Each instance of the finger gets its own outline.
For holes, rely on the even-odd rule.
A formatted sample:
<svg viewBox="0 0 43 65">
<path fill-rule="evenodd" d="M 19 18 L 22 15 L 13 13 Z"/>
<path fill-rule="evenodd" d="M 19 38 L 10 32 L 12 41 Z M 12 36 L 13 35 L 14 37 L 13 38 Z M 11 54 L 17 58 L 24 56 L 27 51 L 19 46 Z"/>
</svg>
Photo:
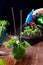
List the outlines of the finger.
<svg viewBox="0 0 43 65">
<path fill-rule="evenodd" d="M 43 14 L 43 8 L 39 8 L 41 9 L 36 9 L 33 14 L 34 15 L 39 14 Z"/>
</svg>

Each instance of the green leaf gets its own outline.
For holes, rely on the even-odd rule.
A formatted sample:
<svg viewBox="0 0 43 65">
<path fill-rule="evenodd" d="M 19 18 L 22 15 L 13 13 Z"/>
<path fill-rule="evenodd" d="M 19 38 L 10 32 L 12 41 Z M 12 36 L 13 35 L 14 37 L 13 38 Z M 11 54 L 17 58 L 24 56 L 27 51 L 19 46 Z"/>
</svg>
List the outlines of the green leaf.
<svg viewBox="0 0 43 65">
<path fill-rule="evenodd" d="M 14 44 L 15 42 L 17 45 L 18 41 L 19 43 L 18 36 L 15 36 L 12 38 L 7 42 L 6 42 L 5 46 L 6 48 Z"/>
<path fill-rule="evenodd" d="M 38 23 L 43 24 L 43 17 L 42 19 L 41 17 L 37 19 Z"/>
<path fill-rule="evenodd" d="M 6 65 L 5 61 L 2 59 L 0 59 L 0 65 Z"/>
<path fill-rule="evenodd" d="M 16 58 L 18 60 L 24 57 L 25 53 L 25 49 L 23 45 L 21 44 L 18 46 L 14 46 L 12 50 L 14 58 Z"/>
<path fill-rule="evenodd" d="M 20 41 L 18 40 L 16 40 L 16 44 L 19 45 L 20 43 Z"/>
<path fill-rule="evenodd" d="M 14 39 L 10 39 L 7 43 L 6 41 L 5 47 L 7 48 L 15 43 Z"/>
<path fill-rule="evenodd" d="M 12 39 L 16 40 L 15 41 L 19 39 L 18 36 L 14 36 Z"/>
<path fill-rule="evenodd" d="M 0 24 L 2 24 L 2 26 L 5 25 L 7 25 L 8 21 L 7 23 L 7 19 L 6 21 L 4 20 L 0 20 Z"/>
<path fill-rule="evenodd" d="M 28 30 L 30 29 L 30 26 L 28 26 L 23 29 Z"/>
<path fill-rule="evenodd" d="M 31 44 L 26 41 L 24 41 L 26 47 L 30 47 L 28 48 L 32 47 Z"/>
<path fill-rule="evenodd" d="M 25 33 L 21 32 L 20 35 L 23 35 Z"/>
</svg>

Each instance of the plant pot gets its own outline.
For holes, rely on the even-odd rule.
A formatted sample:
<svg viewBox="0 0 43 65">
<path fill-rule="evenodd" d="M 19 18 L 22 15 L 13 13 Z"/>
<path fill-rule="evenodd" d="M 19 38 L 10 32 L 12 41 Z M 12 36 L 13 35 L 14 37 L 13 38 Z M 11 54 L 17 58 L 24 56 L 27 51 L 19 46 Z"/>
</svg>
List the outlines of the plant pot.
<svg viewBox="0 0 43 65">
<path fill-rule="evenodd" d="M 26 36 L 28 37 L 22 36 L 21 37 L 21 41 L 25 41 L 24 40 L 28 41 L 31 45 L 37 44 L 39 42 L 43 41 L 43 35 L 41 36 L 37 35 L 39 36 L 30 37 Z"/>
<path fill-rule="evenodd" d="M 20 38 L 21 38 L 21 42 L 22 41 L 26 40 L 27 41 L 32 45 L 33 45 L 39 42 L 43 41 L 43 26 L 40 28 L 38 28 L 42 31 L 40 33 L 39 31 L 34 34 L 29 33 L 31 34 L 29 36 L 26 32 L 23 36 L 22 34 Z M 26 22 L 23 26 L 23 30 L 22 30 L 24 33 L 24 28 L 30 25 L 26 25 Z"/>
</svg>

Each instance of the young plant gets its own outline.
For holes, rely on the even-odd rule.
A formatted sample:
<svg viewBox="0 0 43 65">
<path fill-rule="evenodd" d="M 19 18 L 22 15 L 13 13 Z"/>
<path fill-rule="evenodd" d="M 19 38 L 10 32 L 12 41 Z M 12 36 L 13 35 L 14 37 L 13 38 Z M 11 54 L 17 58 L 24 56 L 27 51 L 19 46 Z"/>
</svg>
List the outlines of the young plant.
<svg viewBox="0 0 43 65">
<path fill-rule="evenodd" d="M 35 34 L 39 33 L 41 33 L 41 29 L 40 28 L 42 27 L 40 25 L 36 25 L 33 29 L 28 26 L 24 28 L 24 32 L 21 32 L 21 36 L 30 36 L 28 37 L 38 36 Z M 39 31 L 40 29 L 40 32 Z"/>
<path fill-rule="evenodd" d="M 3 20 L 0 20 L 0 24 L 3 26 L 7 25 L 8 21 L 6 20 L 7 21 Z"/>
<path fill-rule="evenodd" d="M 32 47 L 27 41 L 21 42 L 17 36 L 15 36 L 7 42 L 5 46 L 6 47 L 10 47 L 8 46 L 12 45 L 12 51 L 13 57 L 17 59 L 18 60 L 23 58 L 25 54 L 25 47 Z"/>
<path fill-rule="evenodd" d="M 0 27 L 2 27 L 2 30 L 6 30 L 6 26 L 8 23 L 7 19 L 6 21 L 4 20 L 0 20 Z"/>
</svg>

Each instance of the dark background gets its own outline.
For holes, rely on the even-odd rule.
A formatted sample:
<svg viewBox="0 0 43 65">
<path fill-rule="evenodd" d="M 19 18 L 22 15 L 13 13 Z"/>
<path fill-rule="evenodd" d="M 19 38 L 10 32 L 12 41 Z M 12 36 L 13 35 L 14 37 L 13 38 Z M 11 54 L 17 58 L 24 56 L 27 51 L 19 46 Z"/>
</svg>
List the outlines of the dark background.
<svg viewBox="0 0 43 65">
<path fill-rule="evenodd" d="M 23 23 L 24 23 L 27 15 L 32 9 L 36 9 L 41 8 L 43 7 L 43 2 L 40 0 L 0 0 L 0 20 L 5 19 L 7 19 L 9 21 L 10 25 L 8 28 L 8 32 L 10 33 L 10 30 L 13 35 L 13 21 L 12 16 L 11 7 L 15 8 L 14 9 L 14 14 L 16 23 L 16 27 L 18 31 L 19 30 L 20 22 L 20 9 L 22 9 L 23 13 Z"/>
</svg>

